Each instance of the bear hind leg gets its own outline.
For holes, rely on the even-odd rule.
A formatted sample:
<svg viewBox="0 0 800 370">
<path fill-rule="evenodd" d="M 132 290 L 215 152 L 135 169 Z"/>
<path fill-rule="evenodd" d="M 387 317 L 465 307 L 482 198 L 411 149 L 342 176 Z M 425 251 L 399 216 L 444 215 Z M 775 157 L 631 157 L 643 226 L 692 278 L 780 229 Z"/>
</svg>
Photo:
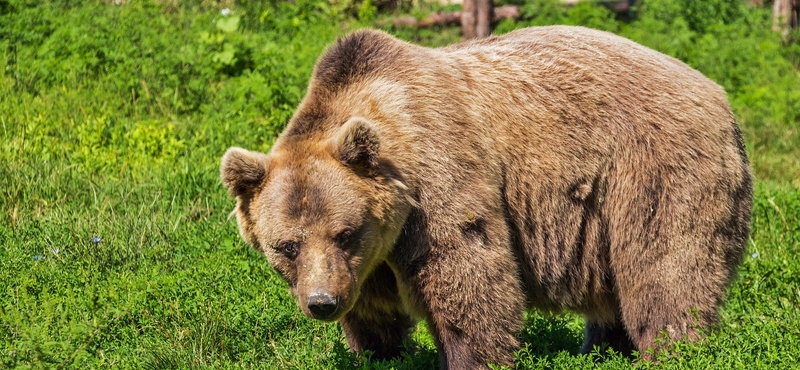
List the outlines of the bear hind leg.
<svg viewBox="0 0 800 370">
<path fill-rule="evenodd" d="M 706 291 L 697 284 L 691 293 L 681 292 L 675 289 L 675 284 L 671 284 L 672 288 L 656 283 L 651 283 L 638 286 L 635 294 L 620 294 L 625 298 L 621 300 L 622 319 L 624 326 L 636 349 L 645 360 L 652 360 L 660 352 L 669 348 L 670 342 L 684 340 L 693 341 L 699 338 L 700 330 L 712 326 L 717 320 L 717 312 L 720 300 L 717 294 Z M 723 290 L 720 286 L 714 292 Z M 654 350 L 649 353 L 648 349 Z"/>
<path fill-rule="evenodd" d="M 726 288 L 735 270 L 735 258 L 728 256 L 740 256 L 745 239 L 739 237 L 738 230 L 747 226 L 738 224 L 727 212 L 729 207 L 720 194 L 708 196 L 713 190 L 698 186 L 669 191 L 658 187 L 639 197 L 629 197 L 628 202 L 620 201 L 631 211 L 614 220 L 609 227 L 611 242 L 609 252 L 611 272 L 619 304 L 622 322 L 636 348 L 644 360 L 652 360 L 659 352 L 669 350 L 674 341 L 694 341 L 700 337 L 701 331 L 710 327 L 716 323 Z"/>
</svg>

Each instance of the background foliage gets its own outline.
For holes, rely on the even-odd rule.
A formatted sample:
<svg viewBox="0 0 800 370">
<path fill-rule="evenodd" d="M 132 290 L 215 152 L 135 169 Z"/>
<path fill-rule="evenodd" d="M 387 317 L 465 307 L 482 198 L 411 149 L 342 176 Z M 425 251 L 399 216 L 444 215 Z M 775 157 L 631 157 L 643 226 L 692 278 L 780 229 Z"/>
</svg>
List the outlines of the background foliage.
<svg viewBox="0 0 800 370">
<path fill-rule="evenodd" d="M 385 368 L 429 369 L 437 363 L 435 347 L 424 325 L 418 327 L 406 357 L 392 362 L 371 362 L 348 353 L 339 327 L 306 319 L 286 292 L 286 286 L 258 255 L 243 244 L 228 213 L 234 207 L 218 180 L 218 162 L 227 147 L 235 145 L 266 152 L 302 97 L 315 59 L 336 36 L 392 15 L 371 1 L 180 1 L 0 0 L 0 327 L 0 368 Z M 496 34 L 531 25 L 564 24 L 582 25 L 614 32 L 685 61 L 725 87 L 743 130 L 758 182 L 749 255 L 730 291 L 721 326 L 698 345 L 678 344 L 679 356 L 645 368 L 788 368 L 800 362 L 800 260 L 800 48 L 795 34 L 785 41 L 770 30 L 770 12 L 735 0 L 644 0 L 632 20 L 622 19 L 589 1 L 568 9 L 554 1 L 522 2 L 525 21 L 499 23 Z M 582 319 L 573 315 L 550 317 L 530 312 L 520 337 L 525 346 L 517 353 L 518 368 L 628 368 L 631 361 L 612 355 L 596 365 L 596 356 L 574 356 L 582 340 Z M 437 46 L 459 41 L 457 28 L 403 29 L 386 26 L 387 31 L 414 42 Z M 421 15 L 437 5 L 401 3 L 400 11 Z"/>
</svg>

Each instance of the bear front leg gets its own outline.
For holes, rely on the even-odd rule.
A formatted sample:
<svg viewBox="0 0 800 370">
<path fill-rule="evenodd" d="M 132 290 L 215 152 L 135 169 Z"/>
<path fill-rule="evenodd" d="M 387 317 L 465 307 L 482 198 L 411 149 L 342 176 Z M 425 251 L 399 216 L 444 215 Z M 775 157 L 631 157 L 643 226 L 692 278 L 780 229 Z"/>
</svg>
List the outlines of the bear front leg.
<svg viewBox="0 0 800 370">
<path fill-rule="evenodd" d="M 502 217 L 475 220 L 466 226 L 455 230 L 449 242 L 430 242 L 430 252 L 406 265 L 403 280 L 410 285 L 412 298 L 423 305 L 428 321 L 428 325 L 437 342 L 438 349 L 441 369 L 484 369 L 489 364 L 513 366 L 514 352 L 519 345 L 515 335 L 521 327 L 524 307 L 524 299 L 517 267 L 510 248 Z"/>
<path fill-rule="evenodd" d="M 585 331 L 585 339 L 580 354 L 586 354 L 591 353 L 597 346 L 600 350 L 600 354 L 605 354 L 607 348 L 610 347 L 619 353 L 625 356 L 629 356 L 636 349 L 623 324 L 619 321 L 607 323 L 597 322 L 587 317 Z"/>
<path fill-rule="evenodd" d="M 513 263 L 503 263 L 499 255 L 487 256 L 483 253 L 454 253 L 430 264 L 424 277 L 425 285 L 422 289 L 429 310 L 429 325 L 438 342 L 443 369 L 472 369 L 485 368 L 487 364 L 513 366 L 514 352 L 519 345 L 515 335 L 521 327 L 523 314 L 522 294 Z"/>
<path fill-rule="evenodd" d="M 403 310 L 402 303 L 399 298 L 395 278 L 393 273 L 386 264 L 381 264 L 364 283 L 358 302 L 339 322 L 346 337 L 350 350 L 359 353 L 369 349 L 373 354 L 370 358 L 379 360 L 395 358 L 399 356 L 403 348 L 403 343 L 408 337 L 411 329 L 415 323 Z"/>
</svg>

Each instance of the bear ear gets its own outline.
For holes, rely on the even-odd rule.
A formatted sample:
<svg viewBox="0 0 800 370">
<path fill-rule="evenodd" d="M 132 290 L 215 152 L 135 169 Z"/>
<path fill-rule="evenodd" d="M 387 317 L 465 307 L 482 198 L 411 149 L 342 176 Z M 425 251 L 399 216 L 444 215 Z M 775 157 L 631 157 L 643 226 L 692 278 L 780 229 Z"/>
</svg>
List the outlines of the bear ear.
<svg viewBox="0 0 800 370">
<path fill-rule="evenodd" d="M 253 152 L 237 147 L 231 147 L 222 158 L 220 171 L 222 181 L 232 196 L 251 195 L 257 186 L 259 186 L 266 176 L 269 161 L 267 156 L 261 153 Z"/>
<path fill-rule="evenodd" d="M 334 152 L 342 163 L 350 167 L 357 172 L 362 172 L 370 175 L 374 173 L 378 166 L 378 159 L 380 147 L 380 139 L 375 126 L 365 119 L 360 117 L 353 117 L 346 122 L 339 130 L 337 134 L 334 138 Z"/>
</svg>

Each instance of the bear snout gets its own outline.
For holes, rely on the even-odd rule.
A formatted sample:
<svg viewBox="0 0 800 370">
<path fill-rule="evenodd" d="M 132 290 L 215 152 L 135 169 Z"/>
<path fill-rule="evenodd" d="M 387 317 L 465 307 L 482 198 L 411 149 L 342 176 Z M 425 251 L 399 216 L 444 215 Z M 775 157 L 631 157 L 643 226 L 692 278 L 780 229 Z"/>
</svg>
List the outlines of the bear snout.
<svg viewBox="0 0 800 370">
<path fill-rule="evenodd" d="M 330 318 L 338 308 L 338 299 L 327 293 L 313 293 L 308 297 L 307 304 L 309 311 L 313 314 L 314 318 L 321 319 Z"/>
</svg>

